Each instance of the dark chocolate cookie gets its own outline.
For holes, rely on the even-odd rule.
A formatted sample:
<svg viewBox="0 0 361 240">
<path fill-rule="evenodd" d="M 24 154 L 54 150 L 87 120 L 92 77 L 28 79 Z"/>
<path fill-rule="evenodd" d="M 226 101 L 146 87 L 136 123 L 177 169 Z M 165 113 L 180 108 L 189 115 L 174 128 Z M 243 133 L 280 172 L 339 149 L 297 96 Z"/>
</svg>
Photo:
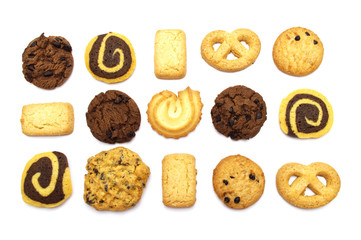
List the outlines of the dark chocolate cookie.
<svg viewBox="0 0 361 240">
<path fill-rule="evenodd" d="M 229 87 L 220 93 L 215 100 L 215 104 L 211 110 L 212 122 L 217 131 L 226 136 L 235 140 L 252 138 L 257 135 L 267 118 L 267 114 L 266 105 L 261 95 L 251 89 L 244 86 L 239 85 L 237 86 Z"/>
<path fill-rule="evenodd" d="M 86 114 L 87 124 L 91 131 L 94 137 L 103 142 L 110 143 L 121 143 L 130 141 L 135 135 L 135 132 L 140 128 L 141 117 L 139 109 L 135 101 L 126 94 L 120 91 L 114 90 L 108 90 L 107 92 L 96 95 L 89 105 L 88 110 Z"/>
<path fill-rule="evenodd" d="M 58 36 L 53 36 L 45 37 L 44 33 L 30 43 L 24 51 L 22 56 L 23 66 L 23 73 L 26 80 L 38 87 L 44 89 L 53 89 L 63 84 L 68 79 L 72 72 L 73 68 L 73 63 L 72 48 L 69 42 L 65 38 Z"/>
</svg>

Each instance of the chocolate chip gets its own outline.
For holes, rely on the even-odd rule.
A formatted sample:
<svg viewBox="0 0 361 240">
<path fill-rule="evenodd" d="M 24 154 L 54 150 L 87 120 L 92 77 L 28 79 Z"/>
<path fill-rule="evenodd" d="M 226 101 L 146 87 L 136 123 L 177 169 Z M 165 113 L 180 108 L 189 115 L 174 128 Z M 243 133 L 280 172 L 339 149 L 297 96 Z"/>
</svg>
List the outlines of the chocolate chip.
<svg viewBox="0 0 361 240">
<path fill-rule="evenodd" d="M 238 138 L 238 134 L 235 132 L 231 132 L 229 135 L 231 139 L 235 139 Z"/>
<path fill-rule="evenodd" d="M 104 200 L 100 200 L 99 203 L 104 203 Z"/>
<path fill-rule="evenodd" d="M 128 191 L 130 188 L 130 186 L 127 186 Z"/>
<path fill-rule="evenodd" d="M 309 32 L 305 32 L 306 35 L 309 36 L 310 36 L 310 33 Z"/>
<path fill-rule="evenodd" d="M 57 37 L 56 38 L 55 37 L 56 41 L 62 42 L 62 39 Z"/>
<path fill-rule="evenodd" d="M 31 71 L 34 71 L 35 70 L 34 65 L 35 64 L 31 64 L 27 66 L 27 69 Z"/>
<path fill-rule="evenodd" d="M 61 44 L 59 42 L 53 41 L 52 44 L 54 47 L 59 48 L 61 47 Z"/>
<path fill-rule="evenodd" d="M 245 118 L 246 116 L 246 121 L 252 120 L 251 119 L 251 115 L 246 114 Z"/>
<path fill-rule="evenodd" d="M 120 97 L 126 104 L 129 100 L 128 97 L 124 95 L 120 95 Z"/>
<path fill-rule="evenodd" d="M 253 102 L 256 104 L 260 103 L 259 102 L 258 98 L 257 100 L 256 98 Z"/>
<path fill-rule="evenodd" d="M 118 104 L 122 102 L 122 99 L 120 98 L 118 98 L 113 101 L 115 102 L 113 103 Z"/>
<path fill-rule="evenodd" d="M 221 107 L 223 104 L 218 102 L 219 103 L 216 103 L 217 108 L 218 107 Z"/>
<path fill-rule="evenodd" d="M 216 121 L 214 122 L 218 122 L 222 120 L 221 119 L 220 115 L 217 115 L 214 120 Z"/>
<path fill-rule="evenodd" d="M 53 71 L 49 70 L 45 72 L 44 71 L 43 76 L 48 77 L 52 76 L 53 75 Z"/>
<path fill-rule="evenodd" d="M 37 55 L 34 54 L 28 54 L 28 58 L 33 58 Z"/>
<path fill-rule="evenodd" d="M 104 176 L 104 172 L 102 172 L 100 178 L 100 180 L 104 180 L 105 179 Z"/>
<path fill-rule="evenodd" d="M 27 78 L 31 79 L 32 78 L 32 74 L 30 73 L 26 73 Z"/>
<path fill-rule="evenodd" d="M 230 113 L 233 113 L 234 112 L 233 107 L 230 107 L 229 110 Z"/>
<path fill-rule="evenodd" d="M 94 173 L 97 175 L 98 175 L 99 171 L 95 168 L 93 168 Z"/>
<path fill-rule="evenodd" d="M 240 201 L 240 197 L 236 197 L 234 200 L 234 203 L 238 204 Z"/>
<path fill-rule="evenodd" d="M 301 39 L 300 36 L 296 36 L 295 39 L 297 41 L 299 41 Z"/>
<path fill-rule="evenodd" d="M 59 59 L 60 61 L 64 61 L 66 58 L 63 56 L 62 55 Z"/>
<path fill-rule="evenodd" d="M 263 105 L 259 105 L 259 109 L 262 110 L 263 109 Z"/>
<path fill-rule="evenodd" d="M 251 173 L 250 175 L 249 173 L 249 177 L 251 180 L 255 180 L 255 175 Z"/>
<path fill-rule="evenodd" d="M 230 201 L 231 200 L 227 197 L 225 197 L 224 200 L 225 203 L 229 203 Z"/>
<path fill-rule="evenodd" d="M 105 185 L 104 188 L 107 193 L 108 190 L 108 185 Z"/>
<path fill-rule="evenodd" d="M 131 138 L 135 136 L 135 132 L 129 132 L 127 135 L 127 137 Z"/>
<path fill-rule="evenodd" d="M 106 132 L 106 136 L 110 139 L 112 139 L 112 131 L 111 130 L 107 130 Z"/>
<path fill-rule="evenodd" d="M 229 118 L 228 122 L 231 127 L 234 125 L 234 120 L 230 119 Z"/>
<path fill-rule="evenodd" d="M 32 42 L 33 43 L 29 46 L 31 47 L 35 47 L 37 45 L 37 41 L 36 41 Z"/>
<path fill-rule="evenodd" d="M 68 67 L 72 66 L 71 63 L 67 62 L 66 67 Z"/>
<path fill-rule="evenodd" d="M 231 180 L 232 179 L 236 178 L 234 176 L 230 176 Z"/>
<path fill-rule="evenodd" d="M 256 116 L 256 119 L 261 119 L 262 117 L 262 113 L 260 112 L 258 112 Z"/>
<path fill-rule="evenodd" d="M 66 51 L 71 52 L 72 51 L 72 47 L 70 45 L 66 44 L 63 44 L 65 45 L 61 48 L 64 49 Z"/>
<path fill-rule="evenodd" d="M 315 46 L 316 45 L 318 44 L 318 41 L 315 40 L 313 41 Z"/>
<path fill-rule="evenodd" d="M 223 183 L 226 185 L 228 185 L 228 181 L 227 180 L 223 180 Z"/>
</svg>

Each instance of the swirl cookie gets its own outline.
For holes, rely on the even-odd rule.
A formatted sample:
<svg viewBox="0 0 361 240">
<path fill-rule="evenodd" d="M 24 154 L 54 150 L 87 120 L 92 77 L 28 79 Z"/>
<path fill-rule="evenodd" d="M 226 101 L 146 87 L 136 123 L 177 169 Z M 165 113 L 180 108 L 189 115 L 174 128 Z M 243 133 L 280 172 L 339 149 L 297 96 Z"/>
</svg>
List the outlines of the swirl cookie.
<svg viewBox="0 0 361 240">
<path fill-rule="evenodd" d="M 108 90 L 107 92 L 96 95 L 90 103 L 88 107 L 88 111 L 86 114 L 87 124 L 91 131 L 94 137 L 100 141 L 107 143 L 121 143 L 130 141 L 135 136 L 135 132 L 140 128 L 141 117 L 139 109 L 137 105 L 133 99 L 123 92 L 115 90 Z"/>
<path fill-rule="evenodd" d="M 54 151 L 55 152 L 47 152 L 35 155 L 26 165 L 22 175 L 21 186 L 21 191 L 24 202 L 37 207 L 45 207 L 49 208 L 58 206 L 64 202 L 72 194 L 72 188 L 68 164 L 66 156 L 62 153 Z"/>
<path fill-rule="evenodd" d="M 185 90 L 178 92 L 178 96 L 170 91 L 166 90 L 154 95 L 149 103 L 147 112 L 148 116 L 148 121 L 151 125 L 151 127 L 161 135 L 168 138 L 178 138 L 186 136 L 192 131 L 194 130 L 200 121 L 202 113 L 201 111 L 203 106 L 200 96 L 200 93 L 187 87 Z"/>
<path fill-rule="evenodd" d="M 279 70 L 287 74 L 295 76 L 304 76 L 309 74 L 315 71 L 320 65 L 322 61 L 324 52 L 323 44 L 317 35 L 310 30 L 305 28 L 299 27 L 295 27 L 287 30 L 280 34 L 274 44 L 273 51 L 273 58 L 274 62 Z"/>
<path fill-rule="evenodd" d="M 220 200 L 222 200 L 225 205 L 231 208 L 238 209 L 243 209 L 252 205 L 258 201 L 263 194 L 265 185 L 265 178 L 262 169 L 255 163 L 251 160 L 241 155 L 232 155 L 221 160 L 213 171 L 213 188 Z"/>
<path fill-rule="evenodd" d="M 122 211 L 134 207 L 140 200 L 147 181 L 150 174 L 150 170 L 148 166 L 144 164 L 138 154 L 124 147 L 118 147 L 110 150 L 101 152 L 92 157 L 89 158 L 86 167 L 88 172 L 85 176 L 84 191 L 84 201 L 97 210 L 101 210 Z"/>
<path fill-rule="evenodd" d="M 230 72 L 234 72 L 242 70 L 246 68 L 255 62 L 260 52 L 261 47 L 261 43 L 257 35 L 252 31 L 248 29 L 237 29 L 231 33 L 221 30 L 214 31 L 207 34 L 203 40 L 201 46 L 201 54 L 203 59 L 211 66 L 221 71 Z M 227 57 L 232 54 L 233 54 L 236 59 L 227 59 Z M 214 45 L 219 44 L 221 45 L 215 51 Z M 243 43 L 248 44 L 248 48 L 242 44 Z"/>
<path fill-rule="evenodd" d="M 318 138 L 328 133 L 332 126 L 333 122 L 333 112 L 331 104 L 328 101 L 322 94 L 316 91 L 308 89 L 300 89 L 289 94 L 286 98 L 282 100 L 279 113 L 279 120 L 282 131 L 289 136 L 299 138 Z"/>
<path fill-rule="evenodd" d="M 86 66 L 88 70 L 94 78 L 108 83 L 114 83 L 118 82 L 123 81 L 130 77 L 133 72 L 135 68 L 136 62 L 135 53 L 133 48 L 129 40 L 124 36 L 120 34 L 109 32 L 111 33 L 99 35 L 95 37 L 88 43 L 85 54 L 85 60 Z"/>
<path fill-rule="evenodd" d="M 276 184 L 279 194 L 289 203 L 297 207 L 306 209 L 322 207 L 332 201 L 337 195 L 340 189 L 341 182 L 337 172 L 332 167 L 327 164 L 319 162 L 315 162 L 307 166 L 296 163 L 289 163 L 282 166 L 278 171 L 276 177 Z M 305 193 L 307 188 L 311 190 L 315 194 L 308 197 Z M 323 177 L 326 181 L 326 186 L 321 182 L 318 177 Z M 289 181 L 292 176 L 297 177 L 290 185 Z"/>
<path fill-rule="evenodd" d="M 245 139 L 251 138 L 257 135 L 267 118 L 267 114 L 266 105 L 261 95 L 251 89 L 241 85 L 237 85 L 226 89 L 219 94 L 215 100 L 215 104 L 211 110 L 212 122 L 217 131 L 227 137 L 229 137 L 234 140 Z"/>
<path fill-rule="evenodd" d="M 73 64 L 72 48 L 69 42 L 65 38 L 58 36 L 53 36 L 45 37 L 44 33 L 30 42 L 22 54 L 23 68 L 23 73 L 26 80 L 38 87 L 44 89 L 53 89 L 62 85 L 71 75 L 73 68 Z"/>
</svg>

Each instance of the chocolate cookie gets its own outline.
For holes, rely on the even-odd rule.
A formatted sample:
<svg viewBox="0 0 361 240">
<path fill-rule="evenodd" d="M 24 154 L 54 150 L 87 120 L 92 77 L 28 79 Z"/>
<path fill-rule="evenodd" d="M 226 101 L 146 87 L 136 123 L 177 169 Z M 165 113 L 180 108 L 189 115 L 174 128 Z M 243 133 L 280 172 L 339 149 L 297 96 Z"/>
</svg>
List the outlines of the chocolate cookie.
<svg viewBox="0 0 361 240">
<path fill-rule="evenodd" d="M 139 129 L 141 118 L 140 112 L 135 101 L 126 94 L 120 91 L 114 90 L 108 90 L 107 92 L 96 95 L 89 105 L 88 110 L 86 114 L 87 124 L 91 131 L 94 137 L 103 142 L 110 143 L 121 143 L 130 141 L 135 136 L 135 132 Z"/>
<path fill-rule="evenodd" d="M 53 36 L 45 37 L 44 33 L 30 43 L 24 51 L 22 56 L 23 66 L 23 73 L 26 80 L 38 87 L 44 89 L 53 89 L 63 84 L 71 75 L 73 68 L 73 63 L 72 48 L 69 42 L 65 38 L 58 36 Z"/>
<path fill-rule="evenodd" d="M 229 87 L 220 93 L 215 100 L 215 104 L 211 110 L 212 122 L 217 131 L 226 136 L 234 140 L 245 139 L 251 138 L 257 135 L 267 118 L 267 114 L 266 105 L 261 95 L 251 89 L 244 86 L 239 85 L 237 86 Z"/>
</svg>

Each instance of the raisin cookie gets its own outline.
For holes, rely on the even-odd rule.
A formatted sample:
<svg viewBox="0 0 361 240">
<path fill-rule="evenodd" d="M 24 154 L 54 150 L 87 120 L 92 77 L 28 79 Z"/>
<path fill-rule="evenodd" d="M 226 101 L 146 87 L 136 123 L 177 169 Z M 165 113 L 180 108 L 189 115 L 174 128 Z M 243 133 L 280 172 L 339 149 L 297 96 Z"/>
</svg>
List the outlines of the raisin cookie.
<svg viewBox="0 0 361 240">
<path fill-rule="evenodd" d="M 69 170 L 67 158 L 63 153 L 55 151 L 53 152 L 47 152 L 35 155 L 26 165 L 22 174 L 21 191 L 24 202 L 37 207 L 45 207 L 49 208 L 58 206 L 64 202 L 65 200 L 69 198 L 72 192 L 72 187 Z"/>
<path fill-rule="evenodd" d="M 90 103 L 86 114 L 87 124 L 91 131 L 94 137 L 103 142 L 108 143 L 121 143 L 130 141 L 135 135 L 135 132 L 140 128 L 141 117 L 139 109 L 135 101 L 123 92 L 115 90 L 108 90 L 107 92 L 96 95 Z"/>
<path fill-rule="evenodd" d="M 257 135 L 267 118 L 267 114 L 266 105 L 261 95 L 251 89 L 244 86 L 239 85 L 237 86 L 229 87 L 220 93 L 215 100 L 215 104 L 211 110 L 212 122 L 217 131 L 227 137 L 229 137 L 234 140 L 245 139 L 251 138 Z"/>
<path fill-rule="evenodd" d="M 265 183 L 265 178 L 262 169 L 255 163 L 251 160 L 241 155 L 232 155 L 221 160 L 213 171 L 213 187 L 215 192 L 225 205 L 231 208 L 238 209 L 243 209 L 252 205 L 260 199 L 264 191 Z"/>
<path fill-rule="evenodd" d="M 273 51 L 273 59 L 278 69 L 287 74 L 295 76 L 304 76 L 309 74 L 315 71 L 320 65 L 322 61 L 324 52 L 323 44 L 319 38 L 315 33 L 308 29 L 300 27 L 295 27 L 287 30 L 280 34 L 274 44 Z"/>
<path fill-rule="evenodd" d="M 36 86 L 43 89 L 53 89 L 62 85 L 71 75 L 73 68 L 73 64 L 72 48 L 69 42 L 65 38 L 58 36 L 53 36 L 45 37 L 43 33 L 37 38 L 30 42 L 22 54 L 23 72 L 25 79 Z"/>
<path fill-rule="evenodd" d="M 118 147 L 110 150 L 101 152 L 92 157 L 89 158 L 86 167 L 88 172 L 85 176 L 84 191 L 84 201 L 91 206 L 98 210 L 122 211 L 134 207 L 140 200 L 150 174 L 150 170 L 148 166 L 144 164 L 138 154 L 124 147 Z"/>
</svg>

